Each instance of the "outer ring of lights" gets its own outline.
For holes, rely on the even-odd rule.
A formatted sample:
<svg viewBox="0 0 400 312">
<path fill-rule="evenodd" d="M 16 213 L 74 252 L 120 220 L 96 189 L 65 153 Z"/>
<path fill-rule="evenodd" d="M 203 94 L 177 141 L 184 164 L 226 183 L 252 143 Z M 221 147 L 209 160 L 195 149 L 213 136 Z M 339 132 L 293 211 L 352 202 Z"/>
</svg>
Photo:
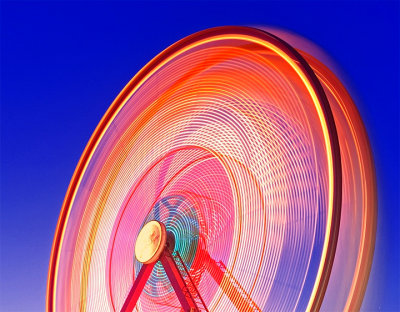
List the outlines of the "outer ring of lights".
<svg viewBox="0 0 400 312">
<path fill-rule="evenodd" d="M 108 126 L 132 93 L 145 81 L 147 77 L 164 63 L 186 48 L 203 42 L 207 42 L 224 38 L 242 38 L 272 48 L 282 56 L 296 71 L 300 75 L 310 92 L 320 116 L 320 122 L 326 126 L 325 141 L 327 148 L 329 171 L 329 214 L 323 254 L 316 281 L 307 310 L 318 310 L 321 306 L 328 283 L 334 259 L 338 237 L 341 210 L 342 190 L 341 164 L 339 143 L 333 115 L 328 101 L 320 82 L 309 65 L 299 53 L 286 42 L 267 32 L 255 28 L 236 26 L 228 26 L 209 29 L 196 33 L 181 40 L 169 47 L 158 55 L 133 77 L 117 97 L 104 115 L 89 141 L 76 168 L 65 197 L 57 225 L 50 258 L 47 288 L 46 308 L 48 312 L 54 310 L 55 296 L 60 248 L 63 240 L 65 228 L 74 198 L 85 170 L 97 146 Z"/>
</svg>

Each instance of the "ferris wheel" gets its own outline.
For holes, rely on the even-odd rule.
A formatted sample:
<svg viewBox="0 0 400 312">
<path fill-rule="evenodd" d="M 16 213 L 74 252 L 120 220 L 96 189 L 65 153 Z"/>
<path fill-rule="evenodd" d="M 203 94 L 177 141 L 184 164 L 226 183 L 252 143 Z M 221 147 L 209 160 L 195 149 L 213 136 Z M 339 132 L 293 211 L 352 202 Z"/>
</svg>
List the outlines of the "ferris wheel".
<svg viewBox="0 0 400 312">
<path fill-rule="evenodd" d="M 47 311 L 236 311 L 351 310 L 360 308 L 367 283 L 374 249 L 376 225 L 376 198 L 374 168 L 367 135 L 355 105 L 338 78 L 318 59 L 266 31 L 257 28 L 229 26 L 209 29 L 184 38 L 163 51 L 135 75 L 114 101 L 98 125 L 84 151 L 70 183 L 59 218 L 50 259 L 47 295 Z"/>
</svg>

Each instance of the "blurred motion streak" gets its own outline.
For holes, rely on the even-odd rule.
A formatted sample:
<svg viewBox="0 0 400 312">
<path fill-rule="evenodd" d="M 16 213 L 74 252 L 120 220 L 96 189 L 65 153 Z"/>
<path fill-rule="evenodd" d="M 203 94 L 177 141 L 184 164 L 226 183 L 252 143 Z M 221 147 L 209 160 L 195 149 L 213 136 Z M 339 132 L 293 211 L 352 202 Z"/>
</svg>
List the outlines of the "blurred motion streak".
<svg viewBox="0 0 400 312">
<path fill-rule="evenodd" d="M 307 47 L 306 41 L 289 33 L 274 31 L 280 38 L 262 29 L 232 26 L 209 29 L 184 38 L 159 54 L 136 75 L 120 93 L 100 122 L 81 157 L 67 192 L 56 231 L 49 267 L 47 298 L 47 311 L 120 311 L 142 265 L 135 258 L 133 245 L 141 227 L 150 220 L 161 220 L 175 237 L 175 247 L 209 311 L 233 311 L 343 310 L 352 311 L 360 308 L 370 272 L 376 234 L 376 192 L 374 167 L 367 135 L 355 105 L 339 79 Z M 136 306 L 136 311 L 175 311 L 180 305 L 162 265 L 157 261 Z"/>
</svg>

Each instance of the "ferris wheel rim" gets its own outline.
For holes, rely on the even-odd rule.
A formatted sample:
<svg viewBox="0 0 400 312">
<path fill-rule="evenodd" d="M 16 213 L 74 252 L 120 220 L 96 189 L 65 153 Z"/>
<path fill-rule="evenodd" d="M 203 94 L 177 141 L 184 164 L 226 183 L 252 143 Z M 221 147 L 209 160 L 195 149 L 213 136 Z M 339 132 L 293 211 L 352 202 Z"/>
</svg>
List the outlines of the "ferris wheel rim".
<svg viewBox="0 0 400 312">
<path fill-rule="evenodd" d="M 333 171 L 332 204 L 329 208 L 332 214 L 332 219 L 328 239 L 325 243 L 327 252 L 321 273 L 319 286 L 313 292 L 312 304 L 308 306 L 308 310 L 318 310 L 321 306 L 328 283 L 334 259 L 339 232 L 342 195 L 342 174 L 339 142 L 334 118 L 327 98 L 320 82 L 312 69 L 302 56 L 288 43 L 266 31 L 251 27 L 241 26 L 222 26 L 208 29 L 195 33 L 182 39 L 168 47 L 150 61 L 132 78 L 114 100 L 104 115 L 91 136 L 83 152 L 69 184 L 63 203 L 55 232 L 50 258 L 47 284 L 46 311 L 53 311 L 57 278 L 57 268 L 60 249 L 62 245 L 64 229 L 68 221 L 68 217 L 74 198 L 74 194 L 79 187 L 81 179 L 85 172 L 86 167 L 102 136 L 107 127 L 132 93 L 142 82 L 146 81 L 146 77 L 164 62 L 182 49 L 205 39 L 215 38 L 228 35 L 253 37 L 271 44 L 279 48 L 298 65 L 315 92 L 322 110 L 328 131 Z"/>
</svg>

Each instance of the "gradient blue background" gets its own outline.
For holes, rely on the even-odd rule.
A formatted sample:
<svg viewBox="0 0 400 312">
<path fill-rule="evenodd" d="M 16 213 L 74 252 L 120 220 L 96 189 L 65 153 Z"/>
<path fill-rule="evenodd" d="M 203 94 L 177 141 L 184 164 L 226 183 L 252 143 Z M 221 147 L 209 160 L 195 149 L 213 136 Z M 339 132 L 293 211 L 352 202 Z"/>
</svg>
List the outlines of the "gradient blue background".
<svg viewBox="0 0 400 312">
<path fill-rule="evenodd" d="M 43 311 L 45 307 L 45 295 L 48 264 L 52 241 L 61 205 L 71 176 L 88 139 L 113 99 L 135 73 L 159 52 L 182 37 L 206 28 L 223 25 L 269 25 L 294 31 L 321 46 L 341 67 L 347 85 L 355 98 L 371 139 L 377 172 L 379 208 L 376 254 L 363 308 L 369 310 L 399 310 L 399 170 L 399 7 L 398 2 L 261 2 L 203 2 L 198 3 L 168 2 L 29 2 L 1 2 L 1 270 L 0 311 Z"/>
</svg>

